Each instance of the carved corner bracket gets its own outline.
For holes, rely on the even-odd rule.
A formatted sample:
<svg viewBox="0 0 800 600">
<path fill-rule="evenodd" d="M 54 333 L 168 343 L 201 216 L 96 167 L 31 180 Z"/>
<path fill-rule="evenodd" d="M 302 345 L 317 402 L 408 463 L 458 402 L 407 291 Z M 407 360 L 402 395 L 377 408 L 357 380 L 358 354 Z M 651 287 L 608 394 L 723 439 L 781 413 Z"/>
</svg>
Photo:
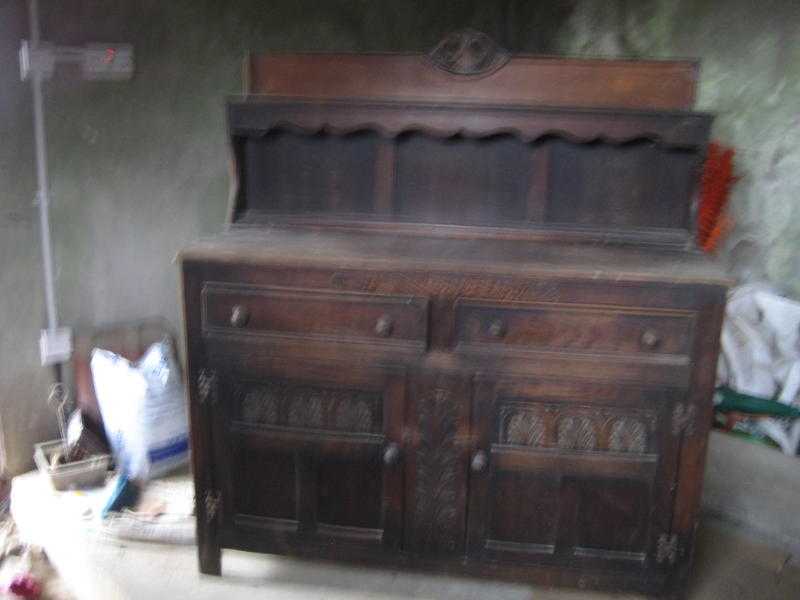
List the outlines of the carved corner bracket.
<svg viewBox="0 0 800 600">
<path fill-rule="evenodd" d="M 198 400 L 201 405 L 214 403 L 216 399 L 215 392 L 217 377 L 216 371 L 209 369 L 201 369 L 197 376 L 197 394 Z"/>
<path fill-rule="evenodd" d="M 434 66 L 451 74 L 471 76 L 487 75 L 501 68 L 507 63 L 511 56 L 509 52 L 497 44 L 494 40 L 484 33 L 471 29 L 464 29 L 447 34 L 427 55 L 429 60 Z"/>
<path fill-rule="evenodd" d="M 657 538 L 656 555 L 656 563 L 660 564 L 665 563 L 669 565 L 674 565 L 677 560 L 684 553 L 677 534 L 662 534 Z"/>
<path fill-rule="evenodd" d="M 204 498 L 204 502 L 206 521 L 209 523 L 213 522 L 219 510 L 221 502 L 221 494 L 217 491 L 206 491 Z"/>
<path fill-rule="evenodd" d="M 694 423 L 696 416 L 696 406 L 689 404 L 677 403 L 673 409 L 672 418 L 672 432 L 675 437 L 683 434 L 690 436 L 694 434 Z"/>
</svg>

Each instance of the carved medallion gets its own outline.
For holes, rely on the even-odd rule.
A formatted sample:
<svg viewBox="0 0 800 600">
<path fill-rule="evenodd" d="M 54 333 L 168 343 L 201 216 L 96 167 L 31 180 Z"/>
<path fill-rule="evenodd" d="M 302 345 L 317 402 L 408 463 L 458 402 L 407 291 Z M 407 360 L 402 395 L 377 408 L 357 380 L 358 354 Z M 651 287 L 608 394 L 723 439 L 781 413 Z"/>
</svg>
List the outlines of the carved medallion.
<svg viewBox="0 0 800 600">
<path fill-rule="evenodd" d="M 537 402 L 516 398 L 502 398 L 498 406 L 496 443 L 537 448 L 554 448 L 598 452 L 620 452 L 642 454 L 647 452 L 650 445 L 650 436 L 656 425 L 656 416 L 653 410 L 645 409 L 600 407 L 547 402 Z"/>
<path fill-rule="evenodd" d="M 504 432 L 501 436 L 503 443 L 526 446 L 537 447 L 543 445 L 545 436 L 545 424 L 542 418 L 534 411 L 521 410 L 514 413 L 507 417 Z"/>
<path fill-rule="evenodd" d="M 371 431 L 373 422 L 372 410 L 366 401 L 361 399 L 340 401 L 336 410 L 335 419 L 336 428 L 340 430 L 366 433 Z"/>
<path fill-rule="evenodd" d="M 289 401 L 288 416 L 288 424 L 293 427 L 317 429 L 322 427 L 323 423 L 323 394 L 313 388 L 301 388 L 294 391 Z"/>
<path fill-rule="evenodd" d="M 560 419 L 558 423 L 557 434 L 557 444 L 559 448 L 565 449 L 592 450 L 596 448 L 597 442 L 593 422 L 589 417 L 569 416 Z"/>
<path fill-rule="evenodd" d="M 609 439 L 609 450 L 616 452 L 643 453 L 646 451 L 647 443 L 647 431 L 645 425 L 639 420 L 628 418 L 619 418 L 612 421 Z"/>
<path fill-rule="evenodd" d="M 484 33 L 469 28 L 449 34 L 430 51 L 428 58 L 433 65 L 447 72 L 459 75 L 484 75 L 492 73 L 506 64 L 510 58 L 510 54 Z"/>
<path fill-rule="evenodd" d="M 279 389 L 275 386 L 257 386 L 249 389 L 244 395 L 242 402 L 242 417 L 246 422 L 268 424 L 274 424 L 278 422 L 279 399 Z"/>
<path fill-rule="evenodd" d="M 260 383 L 238 383 L 234 395 L 240 407 L 239 418 L 248 424 L 336 431 L 344 433 L 368 433 L 379 434 L 382 430 L 382 397 L 381 393 L 295 384 L 288 380 L 276 379 Z"/>
</svg>

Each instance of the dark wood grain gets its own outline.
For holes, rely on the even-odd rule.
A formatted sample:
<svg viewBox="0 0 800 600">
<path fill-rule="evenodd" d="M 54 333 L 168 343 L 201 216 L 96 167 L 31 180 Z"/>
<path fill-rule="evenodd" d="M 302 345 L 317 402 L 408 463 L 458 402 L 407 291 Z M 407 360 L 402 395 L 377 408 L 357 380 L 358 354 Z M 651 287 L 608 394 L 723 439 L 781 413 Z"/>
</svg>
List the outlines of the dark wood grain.
<svg viewBox="0 0 800 600">
<path fill-rule="evenodd" d="M 436 373 L 419 373 L 415 379 L 413 395 L 407 416 L 406 429 L 411 432 L 412 445 L 407 466 L 407 503 L 409 519 L 405 548 L 412 553 L 427 555 L 463 555 L 466 520 L 467 474 L 469 423 L 469 388 L 462 378 Z"/>
<path fill-rule="evenodd" d="M 345 546 L 384 545 L 398 547 L 403 526 L 403 463 L 386 464 L 383 457 L 389 444 L 396 444 L 404 455 L 402 433 L 405 402 L 405 377 L 402 371 L 371 368 L 344 371 L 319 362 L 271 360 L 257 368 L 242 363 L 224 364 L 211 355 L 209 361 L 217 367 L 219 391 L 217 432 L 227 431 L 229 435 L 218 438 L 219 451 L 215 458 L 222 501 L 218 525 L 221 530 L 244 535 L 255 530 L 284 544 L 291 538 L 314 540 L 320 538 Z"/>
<path fill-rule="evenodd" d="M 372 296 L 356 293 L 339 292 L 331 293 L 273 287 L 257 287 L 211 284 L 203 288 L 203 329 L 214 331 L 236 331 L 249 334 L 319 336 L 346 336 L 387 343 L 406 343 L 424 348 L 427 342 L 427 299 L 411 297 Z M 313 321 L 308 319 L 309 314 L 315 314 Z"/>
<path fill-rule="evenodd" d="M 652 506 L 656 501 L 653 485 L 660 464 L 675 460 L 663 452 L 657 432 L 663 427 L 658 418 L 667 413 L 659 408 L 674 393 L 665 389 L 534 382 L 507 379 L 484 380 L 478 384 L 473 408 L 474 452 L 487 452 L 489 459 L 487 467 L 477 473 L 473 468 L 470 478 L 470 553 L 484 558 L 537 564 L 596 565 L 606 561 L 609 566 L 621 562 L 644 565 L 647 560 Z M 652 571 L 656 564 L 647 563 Z"/>
<path fill-rule="evenodd" d="M 195 490 L 195 513 L 197 518 L 196 529 L 199 557 L 199 568 L 202 573 L 219 575 L 221 571 L 221 551 L 218 539 L 218 519 L 207 511 L 206 499 L 222 488 L 214 465 L 218 463 L 218 453 L 215 453 L 214 442 L 221 444 L 222 440 L 212 432 L 217 420 L 210 410 L 210 405 L 202 401 L 198 388 L 199 378 L 205 363 L 203 350 L 200 317 L 197 300 L 201 290 L 202 281 L 189 266 L 182 272 L 182 294 L 185 334 L 184 338 L 186 363 L 185 379 L 189 406 L 191 456 Z M 209 388 L 202 397 L 207 399 L 216 397 L 216 389 Z"/>
<path fill-rule="evenodd" d="M 676 595 L 683 592 L 691 562 L 727 276 L 691 248 L 697 182 L 712 117 L 691 112 L 696 64 L 681 62 L 597 61 L 514 58 L 478 32 L 464 32 L 445 39 L 430 56 L 260 56 L 248 63 L 249 96 L 227 105 L 235 177 L 229 229 L 180 253 L 200 570 L 219 574 L 222 547 L 313 558 L 560 585 Z"/>
<path fill-rule="evenodd" d="M 295 290 L 304 281 L 314 296 L 337 298 L 326 290 L 353 290 L 379 301 L 394 297 L 434 297 L 430 338 L 437 345 L 424 355 L 365 339 L 358 351 L 351 332 L 342 331 L 315 341 L 316 313 L 307 313 L 293 338 L 255 336 L 228 326 L 223 333 L 197 331 L 204 357 L 222 373 L 232 373 L 218 381 L 230 389 L 229 417 L 242 421 L 238 385 L 288 381 L 327 402 L 330 387 L 373 394 L 379 383 L 363 374 L 361 364 L 382 363 L 409 369 L 411 384 L 407 392 L 384 393 L 384 411 L 393 411 L 378 437 L 341 436 L 330 417 L 312 418 L 308 429 L 280 430 L 289 417 L 285 409 L 249 408 L 250 422 L 232 427 L 231 439 L 248 440 L 246 461 L 239 450 L 215 460 L 222 474 L 231 471 L 229 458 L 242 465 L 272 464 L 263 475 L 282 482 L 282 490 L 309 489 L 285 478 L 298 477 L 291 452 L 312 453 L 321 472 L 329 464 L 331 473 L 318 480 L 316 512 L 299 503 L 297 509 L 345 524 L 302 529 L 286 508 L 263 514 L 237 513 L 222 535 L 232 547 L 251 547 L 246 540 L 256 531 L 291 553 L 322 535 L 347 554 L 364 545 L 381 543 L 442 561 L 449 555 L 466 555 L 500 564 L 526 562 L 537 567 L 617 569 L 626 564 L 649 568 L 655 578 L 672 572 L 673 564 L 658 563 L 658 536 L 669 534 L 683 504 L 673 492 L 680 472 L 683 433 L 673 435 L 673 407 L 687 404 L 699 348 L 690 339 L 706 339 L 719 324 L 697 319 L 707 302 L 722 303 L 721 287 L 706 284 L 627 280 L 619 272 L 614 283 L 577 277 L 567 281 L 475 274 L 467 285 L 455 267 L 450 275 L 421 272 L 398 278 L 398 269 L 371 271 L 302 268 L 283 271 L 276 264 L 234 263 L 222 253 L 218 262 L 206 257 L 193 272 L 212 285 L 206 289 L 237 289 L 225 282 L 244 284 L 257 301 L 273 302 L 271 295 L 260 296 L 260 286 L 267 282 Z M 489 341 L 470 350 L 449 345 L 459 339 L 458 305 L 506 315 L 532 306 L 559 314 L 578 314 L 588 321 L 556 321 L 562 334 L 541 338 L 535 359 L 491 354 Z M 685 328 L 665 327 L 667 356 L 684 356 L 679 363 L 664 361 L 658 351 L 639 347 L 642 327 L 667 323 L 659 319 L 677 319 Z M 401 479 L 376 466 L 383 439 L 390 434 L 404 449 Z M 233 489 L 294 509 L 293 501 L 254 487 L 245 473 Z M 489 472 L 484 479 L 468 470 L 471 454 L 481 446 L 489 450 Z M 623 507 L 605 531 L 586 514 L 603 505 Z M 358 486 L 367 505 L 358 510 L 354 485 L 363 478 L 383 477 L 382 502 L 366 481 Z M 580 347 L 598 354 L 582 356 L 570 341 L 595 327 L 612 334 L 586 338 Z M 604 329 L 603 313 L 634 319 L 635 326 Z M 278 368 L 276 363 L 319 360 L 314 369 Z M 476 371 L 484 374 L 478 389 L 473 403 L 467 382 Z M 191 311 L 200 316 L 202 284 L 198 283 Z M 521 306 L 517 298 L 546 300 L 545 304 Z M 520 323 L 535 332 L 535 312 Z M 548 414 L 540 432 L 533 418 Z M 624 350 L 623 361 L 613 359 L 613 348 Z M 516 501 L 526 497 L 536 492 L 537 503 Z M 507 398 L 496 411 L 496 398 Z M 511 425 L 512 410 L 521 411 Z M 522 337 L 515 344 L 538 338 Z M 500 416 L 507 420 L 502 434 Z"/>
<path fill-rule="evenodd" d="M 665 244 L 675 235 L 684 246 L 692 240 L 695 192 L 699 178 L 699 167 L 710 130 L 711 116 L 699 113 L 508 106 L 467 107 L 455 105 L 388 102 L 307 102 L 294 99 L 258 97 L 229 102 L 228 113 L 238 187 L 234 195 L 233 221 L 241 224 L 260 218 L 269 223 L 288 217 L 336 217 L 353 222 L 384 220 L 398 224 L 420 223 L 499 227 L 505 229 L 542 229 L 561 239 L 571 231 L 593 241 L 624 234 L 634 241 Z"/>
<path fill-rule="evenodd" d="M 468 301 L 459 301 L 456 306 L 456 345 L 476 349 L 485 346 L 512 351 L 531 349 L 638 355 L 659 355 L 688 356 L 694 325 L 694 314 L 690 312 L 672 311 L 640 312 L 628 309 L 581 306 L 572 308 L 563 305 L 512 303 L 497 304 Z"/>
<path fill-rule="evenodd" d="M 441 102 L 504 103 L 575 106 L 675 109 L 690 108 L 694 102 L 698 68 L 697 63 L 689 61 L 639 61 L 516 56 L 495 72 L 477 78 L 449 73 L 436 67 L 423 55 L 305 54 L 262 54 L 249 57 L 244 93 L 320 99 L 347 99 L 384 98 Z"/>
</svg>

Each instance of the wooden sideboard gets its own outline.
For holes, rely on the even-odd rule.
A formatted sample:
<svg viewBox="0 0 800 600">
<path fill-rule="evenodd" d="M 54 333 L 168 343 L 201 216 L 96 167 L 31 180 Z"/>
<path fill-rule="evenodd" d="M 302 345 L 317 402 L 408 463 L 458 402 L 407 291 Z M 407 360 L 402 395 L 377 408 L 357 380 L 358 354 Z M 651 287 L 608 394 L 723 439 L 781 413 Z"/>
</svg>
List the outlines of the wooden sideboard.
<svg viewBox="0 0 800 600">
<path fill-rule="evenodd" d="M 181 252 L 190 409 L 201 572 L 220 574 L 222 547 L 536 582 L 680 595 L 691 563 L 727 279 L 708 259 L 693 250 L 696 186 L 712 117 L 690 111 L 696 65 L 681 62 L 583 61 L 511 57 L 479 33 L 468 32 L 447 38 L 429 56 L 275 55 L 249 59 L 247 94 L 227 105 L 234 177 L 229 229 Z"/>
</svg>

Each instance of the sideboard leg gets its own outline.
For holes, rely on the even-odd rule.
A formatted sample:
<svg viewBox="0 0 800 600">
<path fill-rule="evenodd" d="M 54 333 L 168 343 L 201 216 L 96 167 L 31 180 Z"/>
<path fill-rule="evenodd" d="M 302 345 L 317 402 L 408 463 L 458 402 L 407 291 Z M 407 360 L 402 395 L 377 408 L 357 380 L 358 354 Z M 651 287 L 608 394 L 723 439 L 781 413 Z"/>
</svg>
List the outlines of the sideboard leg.
<svg viewBox="0 0 800 600">
<path fill-rule="evenodd" d="M 198 546 L 199 568 L 200 572 L 205 574 L 218 576 L 221 575 L 221 550 L 219 546 L 215 544 L 206 542 Z"/>
</svg>

